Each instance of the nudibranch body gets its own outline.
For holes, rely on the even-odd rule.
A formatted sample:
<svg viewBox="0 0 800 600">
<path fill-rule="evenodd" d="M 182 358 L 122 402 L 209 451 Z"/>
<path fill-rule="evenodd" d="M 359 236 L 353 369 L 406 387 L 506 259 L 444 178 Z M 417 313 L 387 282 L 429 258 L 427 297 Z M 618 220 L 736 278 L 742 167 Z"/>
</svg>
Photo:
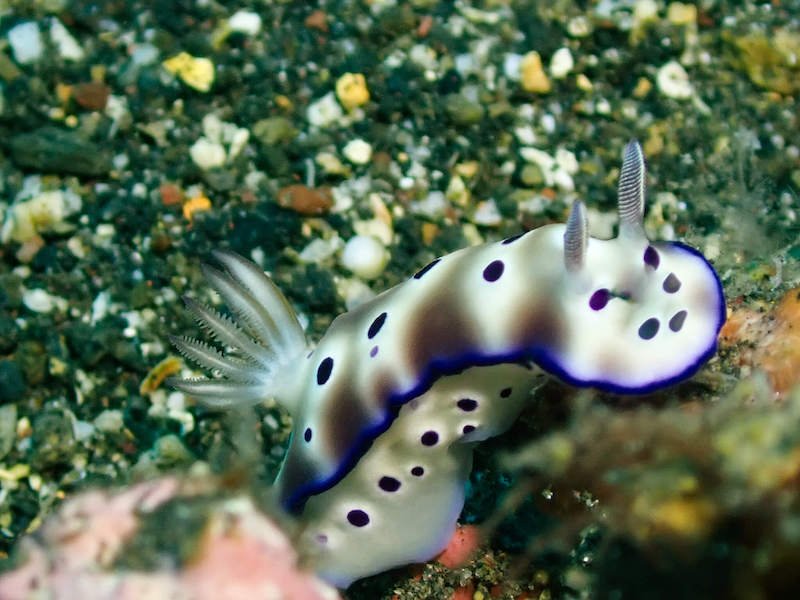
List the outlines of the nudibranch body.
<svg viewBox="0 0 800 600">
<path fill-rule="evenodd" d="M 504 431 L 515 419 L 541 369 L 569 383 L 623 393 L 645 393 L 692 375 L 713 353 L 725 313 L 723 291 L 714 270 L 699 252 L 677 242 L 650 243 L 643 230 L 645 167 L 639 144 L 631 141 L 625 151 L 619 186 L 620 235 L 612 240 L 589 239 L 584 204 L 575 202 L 566 225 L 551 225 L 502 241 L 464 249 L 435 260 L 404 282 L 336 319 L 312 352 L 287 301 L 257 266 L 228 251 L 215 254 L 225 271 L 204 267 L 206 276 L 239 319 L 240 325 L 188 299 L 189 310 L 232 352 L 226 355 L 195 339 L 179 338 L 172 340 L 185 355 L 217 373 L 217 378 L 176 381 L 176 387 L 208 404 L 221 407 L 252 403 L 274 396 L 293 417 L 293 436 L 274 489 L 282 506 L 300 521 L 300 545 L 323 577 L 343 588 L 356 579 L 404 564 L 428 560 L 445 546 L 461 510 L 475 443 Z"/>
</svg>

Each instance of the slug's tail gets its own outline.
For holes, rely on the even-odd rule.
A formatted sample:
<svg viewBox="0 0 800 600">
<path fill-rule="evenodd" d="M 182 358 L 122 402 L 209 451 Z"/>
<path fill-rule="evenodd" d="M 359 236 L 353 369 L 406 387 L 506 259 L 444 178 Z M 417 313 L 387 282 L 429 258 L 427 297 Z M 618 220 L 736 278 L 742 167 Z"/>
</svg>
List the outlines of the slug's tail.
<svg viewBox="0 0 800 600">
<path fill-rule="evenodd" d="M 217 408 L 252 405 L 279 394 L 284 385 L 290 382 L 292 366 L 307 349 L 307 344 L 303 331 L 291 306 L 269 277 L 256 265 L 233 252 L 220 250 L 212 253 L 224 270 L 202 265 L 203 273 L 209 283 L 222 297 L 236 318 L 232 319 L 187 297 L 183 298 L 187 307 L 201 326 L 209 331 L 214 339 L 228 351 L 221 351 L 213 346 L 197 339 L 183 336 L 171 336 L 170 341 L 187 358 L 210 371 L 212 378 L 183 379 L 171 378 L 169 384 L 209 406 Z"/>
</svg>

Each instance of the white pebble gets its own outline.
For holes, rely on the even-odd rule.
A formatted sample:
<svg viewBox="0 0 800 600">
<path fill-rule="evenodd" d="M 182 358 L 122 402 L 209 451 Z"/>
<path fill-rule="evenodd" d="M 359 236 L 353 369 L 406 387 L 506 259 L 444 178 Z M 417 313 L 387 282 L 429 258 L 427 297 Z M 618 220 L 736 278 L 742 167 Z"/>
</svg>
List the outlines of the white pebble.
<svg viewBox="0 0 800 600">
<path fill-rule="evenodd" d="M 356 235 L 347 242 L 341 255 L 341 265 L 362 279 L 373 279 L 382 273 L 388 261 L 388 253 L 382 243 L 372 236 Z"/>
<path fill-rule="evenodd" d="M 522 59 L 522 55 L 514 53 L 508 53 L 504 55 L 503 64 L 503 73 L 507 79 L 514 81 L 518 81 L 520 77 L 520 66 Z"/>
<path fill-rule="evenodd" d="M 237 32 L 250 36 L 254 36 L 261 32 L 262 24 L 262 20 L 259 14 L 244 10 L 239 10 L 230 17 L 228 24 L 231 30 Z"/>
<path fill-rule="evenodd" d="M 494 201 L 490 199 L 490 200 L 479 203 L 473 216 L 473 222 L 478 225 L 489 226 L 498 226 L 502 221 L 502 217 L 500 214 Z"/>
<path fill-rule="evenodd" d="M 124 427 L 124 421 L 122 412 L 120 410 L 112 409 L 106 409 L 99 414 L 93 421 L 94 426 L 100 431 L 106 433 L 116 433 L 121 432 Z"/>
<path fill-rule="evenodd" d="M 344 156 L 352 163 L 358 165 L 368 164 L 372 156 L 372 148 L 370 144 L 362 139 L 354 139 L 347 143 L 343 149 Z"/>
<path fill-rule="evenodd" d="M 85 57 L 85 52 L 78 42 L 67 29 L 59 20 L 54 18 L 51 22 L 50 27 L 50 38 L 57 49 L 60 56 L 65 60 L 80 61 Z"/>
<path fill-rule="evenodd" d="M 67 302 L 62 298 L 51 295 L 44 289 L 39 288 L 35 289 L 25 289 L 22 296 L 22 303 L 30 310 L 39 313 L 50 313 L 54 308 L 65 309 Z"/>
<path fill-rule="evenodd" d="M 38 61 L 44 51 L 41 33 L 38 26 L 35 22 L 23 22 L 13 27 L 7 32 L 8 40 L 11 46 L 14 57 L 17 62 L 21 64 L 28 64 Z"/>
<path fill-rule="evenodd" d="M 205 137 L 201 137 L 190 147 L 190 155 L 194 163 L 203 170 L 207 170 L 224 165 L 226 158 L 226 152 L 224 147 L 220 143 L 214 142 Z"/>
<path fill-rule="evenodd" d="M 330 92 L 323 97 L 309 105 L 306 114 L 308 120 L 311 125 L 318 127 L 326 127 L 342 121 L 344 114 L 343 109 L 337 100 L 334 92 Z"/>
<path fill-rule="evenodd" d="M 677 61 L 670 61 L 661 67 L 658 71 L 656 79 L 659 90 L 667 97 L 679 99 L 687 99 L 693 96 L 694 90 L 688 74 L 682 66 Z"/>
<path fill-rule="evenodd" d="M 565 77 L 571 72 L 574 67 L 574 60 L 568 47 L 562 47 L 555 51 L 551 59 L 550 66 L 550 73 L 554 79 L 561 79 Z"/>
</svg>

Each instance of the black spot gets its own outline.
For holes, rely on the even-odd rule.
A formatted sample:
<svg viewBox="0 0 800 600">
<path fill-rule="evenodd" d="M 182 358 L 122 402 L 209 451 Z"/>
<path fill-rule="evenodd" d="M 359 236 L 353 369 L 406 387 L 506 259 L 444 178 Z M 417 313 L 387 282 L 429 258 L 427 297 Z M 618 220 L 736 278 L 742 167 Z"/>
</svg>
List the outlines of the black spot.
<svg viewBox="0 0 800 600">
<path fill-rule="evenodd" d="M 417 477 L 421 477 L 424 473 L 424 468 L 421 466 L 415 466 L 410 471 L 413 476 Z"/>
<path fill-rule="evenodd" d="M 434 431 L 426 431 L 421 437 L 421 441 L 423 445 L 428 446 L 433 446 L 437 444 L 439 439 L 438 433 Z"/>
<path fill-rule="evenodd" d="M 387 492 L 394 492 L 398 490 L 401 485 L 400 481 L 395 478 L 388 476 L 383 476 L 379 481 L 378 486 L 383 490 Z"/>
<path fill-rule="evenodd" d="M 488 264 L 485 268 L 483 272 L 483 276 L 486 281 L 491 282 L 497 281 L 502 275 L 504 270 L 504 263 L 500 260 L 495 260 Z"/>
<path fill-rule="evenodd" d="M 501 390 L 500 395 L 502 398 L 506 398 L 510 396 L 512 392 L 512 388 L 508 387 Z"/>
<path fill-rule="evenodd" d="M 644 253 L 643 259 L 645 264 L 653 268 L 654 270 L 658 268 L 660 261 L 660 257 L 657 251 L 652 246 L 648 246 Z"/>
<path fill-rule="evenodd" d="M 378 346 L 373 346 L 370 351 L 370 357 L 374 357 L 377 355 L 378 351 Z"/>
<path fill-rule="evenodd" d="M 348 522 L 354 526 L 359 527 L 363 527 L 367 525 L 370 521 L 368 514 L 364 511 L 359 509 L 355 509 L 348 512 L 347 517 Z"/>
<path fill-rule="evenodd" d="M 660 325 L 658 319 L 654 318 L 650 318 L 645 321 L 640 327 L 638 331 L 639 337 L 645 340 L 649 340 L 653 338 L 657 333 L 659 329 Z"/>
<path fill-rule="evenodd" d="M 457 404 L 458 408 L 466 412 L 470 412 L 476 409 L 479 403 L 476 400 L 468 398 L 463 398 L 458 400 Z"/>
<path fill-rule="evenodd" d="M 475 430 L 475 426 L 471 425 L 465 425 L 462 430 L 463 434 L 466 435 L 470 433 Z"/>
<path fill-rule="evenodd" d="M 523 232 L 510 237 L 505 239 L 501 242 L 504 245 L 508 245 L 521 238 L 521 237 L 526 234 Z"/>
<path fill-rule="evenodd" d="M 680 289 L 681 285 L 681 281 L 676 277 L 674 273 L 670 273 L 664 281 L 662 286 L 665 292 L 670 293 L 675 293 Z"/>
<path fill-rule="evenodd" d="M 374 338 L 378 333 L 384 324 L 387 316 L 387 312 L 383 312 L 375 318 L 371 324 L 369 328 L 367 333 L 368 339 Z"/>
<path fill-rule="evenodd" d="M 322 360 L 318 367 L 316 376 L 318 385 L 322 385 L 326 383 L 329 379 L 332 371 L 333 365 L 333 360 L 331 357 L 327 357 Z"/>
<path fill-rule="evenodd" d="M 683 326 L 688 313 L 686 310 L 681 310 L 671 317 L 668 324 L 670 331 L 677 332 L 681 330 Z"/>
<path fill-rule="evenodd" d="M 310 428 L 306 428 L 304 432 L 304 439 L 306 442 L 310 442 L 312 438 L 312 429 Z"/>
<path fill-rule="evenodd" d="M 611 295 L 608 289 L 602 288 L 595 291 L 590 298 L 589 303 L 590 308 L 596 311 L 604 308 L 607 304 L 610 299 Z"/>
<path fill-rule="evenodd" d="M 414 274 L 413 279 L 420 279 L 424 275 L 438 263 L 441 261 L 441 258 L 437 258 L 425 266 Z"/>
</svg>

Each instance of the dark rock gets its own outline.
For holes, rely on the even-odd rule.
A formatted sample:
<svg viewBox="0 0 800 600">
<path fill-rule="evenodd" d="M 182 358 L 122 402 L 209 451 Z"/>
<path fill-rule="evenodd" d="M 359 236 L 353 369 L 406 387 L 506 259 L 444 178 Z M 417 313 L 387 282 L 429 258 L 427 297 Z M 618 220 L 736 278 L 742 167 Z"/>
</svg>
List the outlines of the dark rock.
<svg viewBox="0 0 800 600">
<path fill-rule="evenodd" d="M 97 144 L 87 141 L 75 133 L 52 127 L 44 127 L 30 133 L 19 134 L 11 138 L 9 146 L 12 160 L 20 166 L 43 172 L 89 176 L 99 176 L 107 174 L 111 168 L 111 162 L 109 154 Z"/>
<path fill-rule="evenodd" d="M 16 402 L 22 400 L 26 389 L 26 385 L 23 376 L 22 371 L 16 361 L 7 359 L 0 360 L 0 403 Z"/>
</svg>

